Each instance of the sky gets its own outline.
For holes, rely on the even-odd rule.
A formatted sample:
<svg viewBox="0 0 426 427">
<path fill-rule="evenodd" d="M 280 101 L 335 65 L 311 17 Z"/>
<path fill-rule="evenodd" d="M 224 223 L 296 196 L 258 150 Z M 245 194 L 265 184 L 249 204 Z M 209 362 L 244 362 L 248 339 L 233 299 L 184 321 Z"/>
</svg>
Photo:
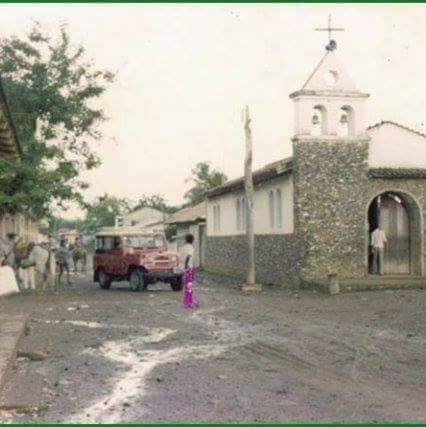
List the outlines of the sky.
<svg viewBox="0 0 426 427">
<path fill-rule="evenodd" d="M 371 94 L 367 104 L 367 123 L 373 124 L 382 120 L 392 120 L 426 133 L 425 110 L 426 81 L 424 77 L 426 30 L 424 23 L 426 5 L 382 4 L 375 5 L 337 4 L 312 5 L 290 4 L 257 5 L 251 4 L 208 5 L 84 4 L 0 4 L 0 37 L 23 36 L 37 20 L 49 32 L 54 35 L 61 24 L 67 23 L 73 43 L 84 45 L 88 59 L 92 57 L 97 67 L 115 72 L 116 79 L 101 100 L 109 120 L 100 126 L 104 137 L 92 146 L 102 159 L 102 167 L 83 176 L 91 184 L 86 194 L 88 201 L 105 193 L 136 200 L 142 194 L 162 193 L 170 203 L 180 204 L 190 185 L 186 180 L 197 162 L 208 161 L 232 179 L 243 174 L 244 144 L 241 110 L 247 104 L 252 115 L 254 168 L 290 155 L 293 130 L 293 104 L 288 95 L 302 86 L 325 52 L 327 33 L 313 30 L 327 25 L 328 13 L 332 14 L 333 25 L 346 29 L 334 35 L 338 45 L 339 59 L 360 90 Z M 75 206 L 62 215 L 69 218 L 82 215 Z"/>
</svg>

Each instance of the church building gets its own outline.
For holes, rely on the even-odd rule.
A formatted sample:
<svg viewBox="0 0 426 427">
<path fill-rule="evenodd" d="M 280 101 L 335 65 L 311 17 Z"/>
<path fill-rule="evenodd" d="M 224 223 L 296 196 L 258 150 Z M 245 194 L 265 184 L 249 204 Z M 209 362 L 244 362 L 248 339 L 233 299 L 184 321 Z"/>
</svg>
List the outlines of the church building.
<svg viewBox="0 0 426 427">
<path fill-rule="evenodd" d="M 324 55 L 303 86 L 289 95 L 294 107 L 294 130 L 292 140 L 293 156 L 267 165 L 253 173 L 254 189 L 254 218 L 256 273 L 258 283 L 291 284 L 319 283 L 334 275 L 344 281 L 390 280 L 419 281 L 426 283 L 425 255 L 426 183 L 426 135 L 395 122 L 385 121 L 367 127 L 365 109 L 370 95 L 359 90 L 339 61 L 335 42 L 331 40 Z M 205 267 L 210 270 L 244 277 L 247 265 L 246 208 L 243 176 L 209 191 L 207 198 L 207 226 Z M 371 232 L 379 226 L 386 234 L 383 276 L 372 276 Z"/>
</svg>

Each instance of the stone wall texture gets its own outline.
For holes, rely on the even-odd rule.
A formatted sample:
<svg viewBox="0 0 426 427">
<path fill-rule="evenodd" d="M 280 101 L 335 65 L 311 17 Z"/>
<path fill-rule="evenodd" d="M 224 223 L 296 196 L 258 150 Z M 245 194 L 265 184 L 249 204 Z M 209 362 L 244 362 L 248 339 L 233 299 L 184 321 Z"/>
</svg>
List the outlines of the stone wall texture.
<svg viewBox="0 0 426 427">
<path fill-rule="evenodd" d="M 414 273 L 421 274 L 421 255 L 424 259 L 424 237 L 425 233 L 424 222 L 421 218 L 425 211 L 426 180 L 406 178 L 400 179 L 386 179 L 368 178 L 368 143 L 364 141 L 311 141 L 295 141 L 293 147 L 294 152 L 295 196 L 295 231 L 306 250 L 302 261 L 301 274 L 302 280 L 309 280 L 326 277 L 328 273 L 335 273 L 340 277 L 361 277 L 367 275 L 367 212 L 370 201 L 380 193 L 391 190 L 407 196 L 403 198 L 409 204 L 410 216 L 414 223 L 413 238 L 418 240 L 419 244 L 413 254 Z M 418 202 L 419 206 L 415 207 L 414 199 Z"/>
<path fill-rule="evenodd" d="M 299 247 L 294 235 L 256 235 L 255 240 L 256 279 L 259 283 L 268 284 L 288 285 L 293 284 L 298 281 L 301 254 L 298 249 Z M 247 269 L 247 241 L 245 236 L 241 235 L 233 236 L 208 236 L 206 242 L 206 258 L 205 267 L 210 270 L 237 276 L 244 279 Z"/>
<path fill-rule="evenodd" d="M 331 272 L 342 278 L 354 278 L 366 276 L 368 271 L 368 207 L 373 198 L 386 191 L 393 191 L 402 196 L 409 212 L 411 223 L 411 272 L 417 275 L 426 275 L 426 177 L 384 178 L 370 177 L 368 173 L 368 142 L 364 140 L 346 141 L 310 140 L 293 140 L 293 162 L 295 210 L 294 217 L 294 235 L 256 235 L 256 257 L 257 279 L 263 283 L 285 284 L 291 282 L 308 282 L 326 278 Z M 245 236 L 207 237 L 206 254 L 206 268 L 243 277 L 246 269 L 247 249 Z"/>
</svg>

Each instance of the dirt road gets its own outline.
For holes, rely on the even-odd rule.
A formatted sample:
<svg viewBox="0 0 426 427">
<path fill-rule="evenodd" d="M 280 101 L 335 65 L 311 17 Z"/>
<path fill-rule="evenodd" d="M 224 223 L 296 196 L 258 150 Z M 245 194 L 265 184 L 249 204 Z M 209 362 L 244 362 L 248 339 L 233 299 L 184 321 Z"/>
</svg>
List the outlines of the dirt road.
<svg viewBox="0 0 426 427">
<path fill-rule="evenodd" d="M 0 300 L 1 313 L 30 313 L 29 329 L 20 344 L 20 354 L 1 397 L 1 416 L 2 420 L 67 421 L 176 421 L 183 420 L 206 421 L 279 421 L 400 420 L 425 421 L 426 415 L 426 292 L 417 290 L 368 292 L 336 295 L 332 297 L 309 291 L 292 291 L 268 287 L 260 295 L 242 295 L 233 280 L 217 276 L 199 275 L 198 296 L 200 308 L 193 312 L 182 309 L 179 293 L 172 292 L 167 285 L 157 284 L 147 292 L 131 293 L 124 284 L 105 291 L 91 283 L 90 277 L 74 276 L 74 284 L 57 295 L 20 295 Z"/>
</svg>

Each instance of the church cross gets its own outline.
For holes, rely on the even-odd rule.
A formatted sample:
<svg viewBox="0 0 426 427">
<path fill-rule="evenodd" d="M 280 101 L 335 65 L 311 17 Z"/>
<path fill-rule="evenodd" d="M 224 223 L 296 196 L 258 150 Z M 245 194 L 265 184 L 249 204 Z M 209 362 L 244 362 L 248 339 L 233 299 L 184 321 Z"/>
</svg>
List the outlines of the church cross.
<svg viewBox="0 0 426 427">
<path fill-rule="evenodd" d="M 346 29 L 342 28 L 333 28 L 331 25 L 331 14 L 329 14 L 328 19 L 328 27 L 326 28 L 316 28 L 315 31 L 327 31 L 328 33 L 329 43 L 326 47 L 326 49 L 330 51 L 336 49 L 337 45 L 335 41 L 331 39 L 332 33 L 333 31 L 337 32 L 338 31 L 343 31 Z"/>
</svg>

